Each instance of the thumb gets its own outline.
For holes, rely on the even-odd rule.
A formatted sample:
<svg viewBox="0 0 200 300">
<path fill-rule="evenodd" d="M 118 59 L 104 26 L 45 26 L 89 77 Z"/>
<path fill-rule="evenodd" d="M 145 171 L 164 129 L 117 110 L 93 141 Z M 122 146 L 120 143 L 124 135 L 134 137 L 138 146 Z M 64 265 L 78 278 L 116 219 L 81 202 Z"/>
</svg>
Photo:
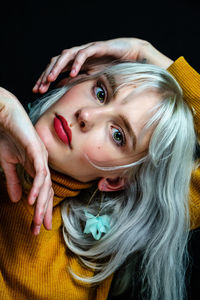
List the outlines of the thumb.
<svg viewBox="0 0 200 300">
<path fill-rule="evenodd" d="M 17 202 L 21 199 L 22 193 L 22 189 L 21 184 L 16 171 L 16 165 L 5 163 L 7 164 L 1 167 L 3 168 L 5 175 L 8 194 L 12 202 Z"/>
</svg>

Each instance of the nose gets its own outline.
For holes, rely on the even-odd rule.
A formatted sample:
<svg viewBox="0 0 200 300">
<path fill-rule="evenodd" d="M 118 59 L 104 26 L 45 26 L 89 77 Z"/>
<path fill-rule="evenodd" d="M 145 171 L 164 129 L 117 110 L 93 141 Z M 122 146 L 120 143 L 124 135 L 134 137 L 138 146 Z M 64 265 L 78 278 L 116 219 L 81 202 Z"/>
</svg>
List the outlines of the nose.
<svg viewBox="0 0 200 300">
<path fill-rule="evenodd" d="M 94 113 L 94 109 L 88 108 L 82 108 L 84 109 L 80 109 L 76 112 L 75 116 L 79 125 L 81 130 L 84 132 L 86 132 L 92 128 L 94 124 L 94 118 L 93 116 L 95 112 Z"/>
<path fill-rule="evenodd" d="M 102 107 L 96 108 L 88 107 L 84 107 L 86 108 L 79 109 L 75 114 L 75 116 L 80 127 L 80 128 L 83 132 L 87 132 L 89 130 L 94 127 L 94 125 L 105 119 L 106 115 L 108 115 L 108 111 L 107 111 Z"/>
</svg>

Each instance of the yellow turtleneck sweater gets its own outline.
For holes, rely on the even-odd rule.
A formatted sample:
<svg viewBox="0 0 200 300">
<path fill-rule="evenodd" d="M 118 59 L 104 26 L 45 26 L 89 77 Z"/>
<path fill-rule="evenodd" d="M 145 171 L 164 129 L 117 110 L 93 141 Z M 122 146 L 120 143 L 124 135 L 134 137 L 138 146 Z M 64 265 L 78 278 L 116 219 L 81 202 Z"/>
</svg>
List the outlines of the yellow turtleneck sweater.
<svg viewBox="0 0 200 300">
<path fill-rule="evenodd" d="M 33 213 L 33 208 L 27 205 L 26 196 L 30 187 L 28 184 L 24 188 L 24 193 L 20 202 L 16 204 L 10 202 L 7 193 L 3 178 L 0 178 L 0 197 L 1 201 L 0 218 L 0 300 L 7 300 L 15 299 L 24 300 L 58 300 L 66 299 L 69 300 L 103 300 L 107 298 L 112 279 L 112 276 L 103 281 L 97 288 L 76 282 L 68 272 L 67 267 L 69 266 L 78 274 L 82 276 L 93 276 L 93 272 L 86 269 L 80 265 L 77 259 L 67 248 L 63 240 L 61 229 L 62 223 L 60 209 L 60 205 L 64 198 L 69 197 L 76 196 L 80 190 L 89 187 L 89 185 L 78 182 L 67 177 L 52 171 L 53 188 L 55 193 L 54 199 L 53 218 L 52 230 L 48 231 L 42 228 L 39 236 L 34 236 L 30 233 L 30 229 Z M 169 70 L 180 83 L 184 91 L 185 99 L 189 105 L 193 107 L 196 112 L 194 116 L 196 129 L 200 134 L 200 108 L 199 104 L 200 96 L 200 75 L 187 64 L 182 56 L 175 63 L 170 66 Z M 193 173 L 191 185 L 190 209 L 191 219 L 191 229 L 195 228 L 200 226 L 200 170 L 198 169 Z"/>
<path fill-rule="evenodd" d="M 52 230 L 48 231 L 41 227 L 41 233 L 37 236 L 32 236 L 30 230 L 34 209 L 27 204 L 26 196 L 30 188 L 29 183 L 24 183 L 24 191 L 23 196 L 20 202 L 16 204 L 10 202 L 7 193 L 4 178 L 0 175 L 0 197 L 1 201 L 0 220 L 0 300 L 7 300 L 15 299 L 24 300 L 42 300 L 46 299 L 59 300 L 65 299 L 70 300 L 86 300 L 90 299 L 102 300 L 107 299 L 108 292 L 112 278 L 111 276 L 96 288 L 89 285 L 79 283 L 74 280 L 67 270 L 69 266 L 73 269 L 75 273 L 81 276 L 93 276 L 93 272 L 89 271 L 80 265 L 77 259 L 67 248 L 64 241 L 61 229 L 62 224 L 61 215 L 61 203 L 64 198 L 78 195 L 80 190 L 87 188 L 92 185 L 79 182 L 52 170 L 51 175 L 53 187 L 55 194 L 54 198 L 53 219 Z"/>
</svg>

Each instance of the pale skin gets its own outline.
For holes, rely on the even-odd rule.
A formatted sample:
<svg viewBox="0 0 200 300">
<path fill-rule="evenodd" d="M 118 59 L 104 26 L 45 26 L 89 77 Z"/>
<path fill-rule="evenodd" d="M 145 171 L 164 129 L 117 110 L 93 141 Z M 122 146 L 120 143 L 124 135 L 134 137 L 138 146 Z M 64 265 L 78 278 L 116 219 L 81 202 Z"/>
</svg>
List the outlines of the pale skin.
<svg viewBox="0 0 200 300">
<path fill-rule="evenodd" d="M 53 57 L 48 65 L 37 81 L 33 88 L 33 92 L 38 93 L 43 93 L 47 91 L 51 83 L 56 80 L 59 74 L 68 70 L 70 70 L 70 76 L 73 77 L 77 76 L 77 75 L 82 68 L 87 68 L 87 64 L 84 65 L 87 59 L 92 58 L 99 58 L 109 56 L 115 59 L 125 59 L 138 61 L 142 61 L 144 60 L 148 63 L 154 64 L 162 68 L 167 69 L 174 61 L 163 54 L 154 47 L 147 41 L 141 39 L 135 38 L 119 38 L 105 41 L 99 41 L 88 43 L 84 45 L 78 46 L 68 49 L 64 49 L 60 55 Z"/>
<path fill-rule="evenodd" d="M 34 178 L 34 183 L 32 188 L 28 197 L 28 203 L 32 205 L 36 202 L 36 207 L 33 222 L 32 230 L 33 234 L 38 234 L 43 223 L 46 229 L 51 229 L 53 193 L 48 165 L 48 153 L 46 149 L 47 145 L 42 140 L 31 123 L 24 109 L 16 97 L 4 89 L 0 88 L 0 146 L 1 150 L 0 157 L 0 165 L 3 169 L 6 175 L 8 192 L 12 202 L 16 202 L 20 200 L 21 196 L 21 185 L 16 174 L 16 164 L 21 163 L 29 174 Z M 90 43 L 69 49 L 63 50 L 61 54 L 53 58 L 38 80 L 33 89 L 35 93 L 43 93 L 47 91 L 52 81 L 55 81 L 59 74 L 67 70 L 71 70 L 70 75 L 72 78 L 77 76 L 81 68 L 88 70 L 86 61 L 90 58 L 100 58 L 105 56 L 109 56 L 115 59 L 122 59 L 145 60 L 149 63 L 155 64 L 166 69 L 173 61 L 154 48 L 149 42 L 140 39 L 130 38 L 121 38 L 112 40 Z M 24 122 L 30 134 L 25 134 L 24 129 Z M 124 182 L 116 181 L 115 185 L 123 186 Z M 77 130 L 78 126 L 72 125 Z M 117 174 L 117 178 L 120 178 L 120 174 Z M 114 175 L 109 178 L 115 178 Z M 159 100 L 155 97 L 155 101 Z M 145 149 L 137 149 L 139 151 Z M 97 174 L 97 177 L 102 174 Z"/>
<path fill-rule="evenodd" d="M 158 95 L 154 92 L 147 91 L 137 95 L 133 93 L 135 87 L 123 87 L 114 97 L 108 82 L 102 76 L 100 84 L 99 79 L 87 81 L 79 84 L 71 88 L 61 99 L 48 109 L 35 125 L 36 130 L 45 145 L 49 155 L 49 165 L 54 169 L 70 176 L 82 182 L 86 182 L 101 178 L 99 182 L 99 189 L 109 191 L 110 184 L 106 186 L 107 182 L 118 182 L 118 185 L 112 186 L 112 190 L 117 190 L 124 187 L 125 178 L 121 178 L 122 171 L 120 170 L 110 172 L 97 169 L 89 162 L 87 158 L 99 166 L 112 166 L 128 164 L 142 158 L 147 151 L 148 145 L 152 130 L 150 130 L 140 139 L 140 134 L 146 123 L 152 115 L 150 112 L 155 105 L 160 101 Z M 70 125 L 72 133 L 72 139 L 71 146 L 64 144 L 59 138 L 54 128 L 53 123 L 55 115 L 62 115 Z M 124 124 L 123 117 L 127 119 L 137 141 L 133 151 L 134 140 Z"/>
<path fill-rule="evenodd" d="M 48 154 L 44 144 L 43 143 L 35 130 L 26 112 L 21 104 L 15 96 L 3 88 L 0 88 L 0 165 L 3 169 L 6 177 L 7 188 L 9 196 L 12 202 L 16 203 L 21 199 L 22 189 L 19 179 L 16 172 L 16 165 L 19 163 L 23 165 L 28 174 L 34 178 L 33 185 L 28 197 L 28 202 L 31 206 L 37 201 L 32 229 L 34 233 L 41 227 L 41 219 L 46 229 L 51 229 L 53 197 L 54 193 L 51 184 L 50 174 L 48 166 Z"/>
</svg>

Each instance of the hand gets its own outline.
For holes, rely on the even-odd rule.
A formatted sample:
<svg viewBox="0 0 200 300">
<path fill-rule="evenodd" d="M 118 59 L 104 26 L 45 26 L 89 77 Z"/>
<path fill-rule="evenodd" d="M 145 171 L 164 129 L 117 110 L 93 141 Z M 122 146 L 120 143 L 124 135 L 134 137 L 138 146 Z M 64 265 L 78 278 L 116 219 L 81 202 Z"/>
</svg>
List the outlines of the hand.
<svg viewBox="0 0 200 300">
<path fill-rule="evenodd" d="M 51 186 L 51 180 L 48 165 L 48 153 L 43 143 L 38 135 L 22 105 L 13 94 L 2 88 L 0 88 L 0 165 L 3 169 L 5 174 L 8 193 L 12 202 L 17 202 L 21 199 L 22 191 L 21 184 L 16 171 L 16 165 L 21 164 L 30 176 L 34 178 L 32 187 L 28 196 L 28 204 L 33 205 L 36 201 L 36 203 L 32 226 L 32 231 L 35 235 L 39 234 L 40 228 L 43 222 L 46 229 L 51 229 L 52 217 L 53 195 L 53 190 Z"/>
<path fill-rule="evenodd" d="M 80 46 L 69 49 L 63 50 L 61 54 L 52 58 L 50 63 L 39 78 L 34 87 L 32 92 L 39 93 L 45 93 L 48 89 L 51 83 L 57 79 L 58 75 L 63 72 L 71 70 L 69 76 L 74 77 L 77 75 L 87 59 L 92 58 L 98 58 L 106 56 L 110 56 L 114 59 L 142 61 L 145 59 L 147 63 L 154 64 L 166 69 L 174 62 L 155 48 L 148 42 L 140 39 L 134 38 L 119 38 L 105 41 L 94 42 L 90 43 Z"/>
</svg>

